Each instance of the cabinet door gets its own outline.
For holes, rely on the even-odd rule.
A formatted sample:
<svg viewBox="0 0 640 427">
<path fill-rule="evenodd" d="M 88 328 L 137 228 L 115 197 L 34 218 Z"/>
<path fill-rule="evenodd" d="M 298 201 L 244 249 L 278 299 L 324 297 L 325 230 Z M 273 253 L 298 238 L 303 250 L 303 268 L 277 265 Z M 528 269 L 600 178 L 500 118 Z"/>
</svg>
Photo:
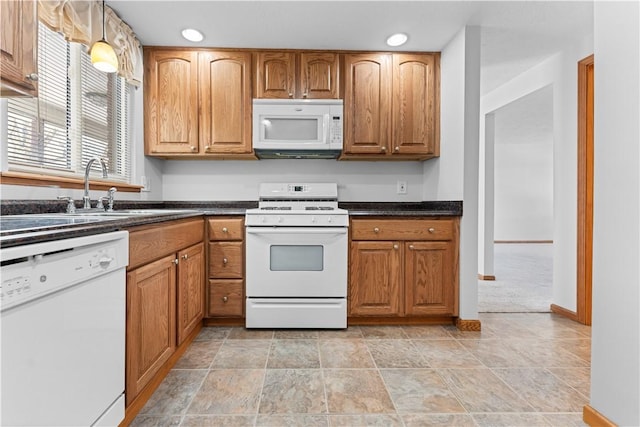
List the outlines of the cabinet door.
<svg viewBox="0 0 640 427">
<path fill-rule="evenodd" d="M 176 347 L 176 271 L 175 256 L 171 255 L 131 271 L 127 274 L 127 320 L 126 343 L 126 403 L 130 403 L 153 377 L 174 352 Z"/>
<path fill-rule="evenodd" d="M 344 56 L 345 67 L 344 126 L 344 152 L 348 154 L 385 154 L 389 152 L 391 121 L 391 54 L 348 54 Z"/>
<path fill-rule="evenodd" d="M 321 52 L 304 52 L 300 54 L 300 75 L 298 81 L 299 84 L 297 97 L 315 99 L 330 99 L 339 98 L 339 75 L 338 71 L 339 65 L 337 53 Z"/>
<path fill-rule="evenodd" d="M 401 249 L 398 242 L 378 241 L 352 241 L 350 254 L 349 307 L 349 316 L 398 316 L 402 314 L 402 292 Z"/>
<path fill-rule="evenodd" d="M 393 54 L 393 103 L 392 107 L 393 115 L 393 154 L 426 154 L 432 156 L 439 156 L 439 63 L 437 54 Z"/>
<path fill-rule="evenodd" d="M 146 154 L 196 154 L 200 151 L 198 141 L 198 79 L 197 53 L 183 50 L 161 50 L 147 49 L 145 53 L 145 112 L 145 142 Z"/>
<path fill-rule="evenodd" d="M 448 241 L 434 242 L 417 241 L 415 242 L 405 242 L 405 310 L 407 315 L 455 315 L 456 285 L 454 278 L 454 256 L 453 243 Z"/>
<path fill-rule="evenodd" d="M 255 98 L 293 98 L 295 95 L 295 54 L 290 52 L 260 52 L 256 54 L 256 87 Z"/>
<path fill-rule="evenodd" d="M 38 33 L 37 8 L 37 2 L 32 0 L 25 0 L 17 1 L 0 1 L 0 15 L 2 19 L 2 26 L 0 30 L 0 96 L 9 96 L 22 95 L 37 96 L 37 37 Z"/>
<path fill-rule="evenodd" d="M 199 52 L 199 77 L 200 87 L 199 91 L 200 113 L 199 121 L 200 125 L 200 140 L 202 152 L 207 153 L 251 153 L 252 149 L 251 132 L 251 52 L 214 51 Z"/>
<path fill-rule="evenodd" d="M 177 297 L 177 342 L 179 346 L 196 326 L 200 323 L 204 316 L 204 288 L 205 284 L 204 271 L 204 244 L 200 243 L 179 252 L 178 257 L 179 262 L 178 266 Z"/>
</svg>

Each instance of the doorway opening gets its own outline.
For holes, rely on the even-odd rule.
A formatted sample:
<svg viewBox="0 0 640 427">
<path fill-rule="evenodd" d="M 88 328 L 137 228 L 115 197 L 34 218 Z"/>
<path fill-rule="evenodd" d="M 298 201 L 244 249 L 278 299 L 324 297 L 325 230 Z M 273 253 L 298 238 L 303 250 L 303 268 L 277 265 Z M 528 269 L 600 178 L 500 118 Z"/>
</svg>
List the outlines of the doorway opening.
<svg viewBox="0 0 640 427">
<path fill-rule="evenodd" d="M 493 260 L 495 280 L 478 280 L 478 312 L 549 312 L 552 299 L 553 267 L 553 109 L 553 85 L 547 85 L 494 111 L 486 120 L 493 120 L 493 141 L 485 141 L 486 145 L 493 144 L 494 176 L 493 190 L 494 204 L 494 231 Z"/>
</svg>

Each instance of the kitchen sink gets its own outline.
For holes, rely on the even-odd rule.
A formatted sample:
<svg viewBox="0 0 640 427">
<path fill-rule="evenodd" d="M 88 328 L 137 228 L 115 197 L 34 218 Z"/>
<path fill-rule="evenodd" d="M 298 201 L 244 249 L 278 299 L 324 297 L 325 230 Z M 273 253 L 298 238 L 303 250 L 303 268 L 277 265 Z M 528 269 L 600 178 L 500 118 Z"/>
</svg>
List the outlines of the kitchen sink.
<svg viewBox="0 0 640 427">
<path fill-rule="evenodd" d="M 125 217 L 129 216 L 160 215 L 169 215 L 190 212 L 194 212 L 193 210 L 175 209 L 125 209 L 123 210 L 117 210 L 108 212 L 106 211 L 77 211 L 73 213 L 63 215 L 68 216 L 116 216 Z"/>
</svg>

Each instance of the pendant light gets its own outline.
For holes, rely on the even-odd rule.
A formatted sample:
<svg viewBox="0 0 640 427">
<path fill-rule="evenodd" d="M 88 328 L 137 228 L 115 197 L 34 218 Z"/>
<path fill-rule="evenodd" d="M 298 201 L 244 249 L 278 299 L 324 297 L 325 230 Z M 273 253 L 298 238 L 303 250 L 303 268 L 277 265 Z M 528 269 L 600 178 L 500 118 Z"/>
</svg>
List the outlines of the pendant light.
<svg viewBox="0 0 640 427">
<path fill-rule="evenodd" d="M 118 59 L 112 47 L 107 42 L 105 38 L 105 1 L 103 0 L 102 3 L 102 15 L 103 19 L 102 28 L 102 39 L 94 43 L 91 49 L 91 61 L 94 67 L 103 72 L 112 73 L 118 71 Z"/>
</svg>

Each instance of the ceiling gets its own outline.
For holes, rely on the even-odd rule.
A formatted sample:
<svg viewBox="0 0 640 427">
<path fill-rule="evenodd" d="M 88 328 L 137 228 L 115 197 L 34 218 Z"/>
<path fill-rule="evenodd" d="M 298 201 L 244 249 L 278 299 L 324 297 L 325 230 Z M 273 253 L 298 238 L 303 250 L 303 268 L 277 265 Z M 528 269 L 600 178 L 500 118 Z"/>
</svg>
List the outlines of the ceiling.
<svg viewBox="0 0 640 427">
<path fill-rule="evenodd" d="M 333 0 L 317 1 L 300 0 L 296 1 L 194 1 L 110 0 L 106 2 L 126 22 L 130 25 L 143 45 L 174 46 L 370 50 L 441 51 L 460 29 L 466 25 L 481 25 L 481 92 L 487 93 L 569 44 L 580 42 L 593 33 L 593 3 L 589 1 L 340 1 Z M 408 42 L 400 48 L 390 48 L 383 42 L 394 32 L 406 32 L 409 36 Z M 187 27 L 197 28 L 205 34 L 204 42 L 194 43 L 182 39 L 180 31 Z"/>
</svg>

